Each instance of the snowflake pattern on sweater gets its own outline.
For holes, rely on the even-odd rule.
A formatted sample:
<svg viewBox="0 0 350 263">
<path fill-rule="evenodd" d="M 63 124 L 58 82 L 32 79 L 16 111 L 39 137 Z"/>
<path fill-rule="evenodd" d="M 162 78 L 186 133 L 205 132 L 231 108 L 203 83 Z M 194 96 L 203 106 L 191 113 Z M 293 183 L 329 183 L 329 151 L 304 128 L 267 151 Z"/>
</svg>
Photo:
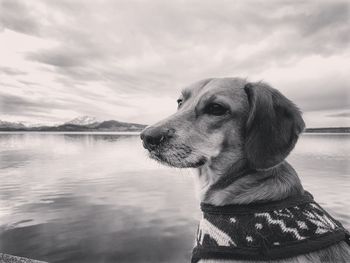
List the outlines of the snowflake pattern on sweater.
<svg viewBox="0 0 350 263">
<path fill-rule="evenodd" d="M 280 246 L 286 243 L 294 241 L 302 240 L 342 228 L 336 221 L 327 215 L 321 207 L 314 203 L 310 203 L 302 206 L 297 206 L 266 212 L 242 215 L 235 216 L 227 215 L 222 215 L 204 214 L 200 222 L 197 235 L 197 245 L 205 246 L 251 247 L 270 246 Z"/>
<path fill-rule="evenodd" d="M 268 205 L 256 206 L 257 209 L 248 208 L 245 212 L 239 205 L 238 211 L 220 211 L 219 207 L 212 206 L 215 211 L 203 209 L 203 216 L 199 224 L 194 249 L 192 262 L 196 262 L 200 258 L 221 258 L 244 259 L 258 259 L 263 258 L 268 259 L 283 258 L 313 251 L 336 243 L 342 240 L 349 241 L 349 237 L 348 233 L 340 223 L 329 215 L 320 205 L 315 202 L 310 194 L 306 193 L 299 203 L 293 203 L 293 200 L 285 202 L 283 201 L 270 207 Z M 212 256 L 213 253 L 219 257 Z"/>
</svg>

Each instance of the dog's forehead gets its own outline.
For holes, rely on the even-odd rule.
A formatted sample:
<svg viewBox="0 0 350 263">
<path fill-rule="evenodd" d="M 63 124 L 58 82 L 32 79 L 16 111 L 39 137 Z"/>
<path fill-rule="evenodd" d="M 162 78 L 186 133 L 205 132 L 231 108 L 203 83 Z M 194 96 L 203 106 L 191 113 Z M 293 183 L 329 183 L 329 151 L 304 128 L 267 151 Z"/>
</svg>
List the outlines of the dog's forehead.
<svg viewBox="0 0 350 263">
<path fill-rule="evenodd" d="M 221 94 L 225 96 L 238 95 L 243 92 L 243 87 L 246 82 L 244 79 L 236 78 L 216 78 L 214 79 L 207 79 L 194 83 L 187 87 L 182 90 L 182 96 L 186 99 L 192 96 L 197 96 L 203 94 L 210 93 L 217 94 L 217 95 Z"/>
<path fill-rule="evenodd" d="M 206 79 L 194 83 L 184 88 L 181 92 L 182 96 L 186 99 L 194 95 L 197 95 L 203 88 L 205 86 L 213 79 Z"/>
</svg>

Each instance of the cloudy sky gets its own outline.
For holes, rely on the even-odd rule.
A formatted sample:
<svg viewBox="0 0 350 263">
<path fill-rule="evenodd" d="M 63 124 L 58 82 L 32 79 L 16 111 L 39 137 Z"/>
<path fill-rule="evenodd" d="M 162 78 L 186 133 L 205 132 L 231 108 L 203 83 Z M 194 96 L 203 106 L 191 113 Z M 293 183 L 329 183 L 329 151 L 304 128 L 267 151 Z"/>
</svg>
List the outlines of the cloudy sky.
<svg viewBox="0 0 350 263">
<path fill-rule="evenodd" d="M 94 116 L 101 120 L 112 119 L 149 124 L 175 111 L 177 98 L 179 90 L 190 83 L 203 78 L 237 76 L 246 77 L 251 81 L 264 80 L 280 90 L 302 109 L 308 127 L 341 126 L 350 125 L 349 95 L 350 71 L 350 6 L 348 1 L 211 1 L 201 0 L 195 1 L 159 0 L 141 1 L 54 0 L 48 1 L 0 0 L 0 120 L 13 121 L 23 121 L 27 123 L 60 123 L 82 115 Z"/>
</svg>

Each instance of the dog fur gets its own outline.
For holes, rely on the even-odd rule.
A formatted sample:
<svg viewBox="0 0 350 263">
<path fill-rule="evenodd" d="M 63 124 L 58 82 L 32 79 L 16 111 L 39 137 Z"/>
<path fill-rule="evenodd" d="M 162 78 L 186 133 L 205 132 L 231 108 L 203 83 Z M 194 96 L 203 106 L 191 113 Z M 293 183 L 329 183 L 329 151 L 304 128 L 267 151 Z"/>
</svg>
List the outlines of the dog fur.
<svg viewBox="0 0 350 263">
<path fill-rule="evenodd" d="M 214 205 L 247 204 L 259 201 L 269 201 L 280 200 L 297 193 L 304 191 L 296 172 L 285 159 L 294 147 L 305 125 L 298 108 L 277 90 L 262 82 L 248 83 L 245 79 L 237 78 L 216 78 L 203 80 L 193 84 L 183 90 L 179 100 L 178 111 L 169 117 L 145 129 L 141 135 L 144 145 L 149 151 L 150 157 L 170 166 L 184 168 L 195 168 L 197 192 L 201 202 Z M 350 248 L 345 242 L 341 242 L 328 248 L 289 259 L 270 261 L 268 262 L 350 262 Z M 200 263 L 235 262 L 241 261 L 223 260 L 201 260 Z"/>
</svg>

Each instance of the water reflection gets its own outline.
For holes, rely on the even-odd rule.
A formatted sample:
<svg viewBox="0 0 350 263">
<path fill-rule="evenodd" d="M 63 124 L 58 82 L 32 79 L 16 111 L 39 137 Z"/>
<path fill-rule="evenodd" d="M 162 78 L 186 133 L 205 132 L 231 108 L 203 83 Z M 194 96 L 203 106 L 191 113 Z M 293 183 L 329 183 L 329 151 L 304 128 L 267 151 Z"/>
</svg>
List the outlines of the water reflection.
<svg viewBox="0 0 350 263">
<path fill-rule="evenodd" d="M 0 251 L 7 253 L 54 262 L 187 262 L 192 246 L 199 211 L 194 197 L 192 177 L 189 171 L 166 168 L 148 159 L 137 136 L 74 134 L 0 134 Z M 349 220 L 350 184 L 348 160 L 349 152 L 344 151 L 344 145 L 349 144 L 349 136 L 343 135 L 329 137 L 318 135 L 304 135 L 296 149 L 289 159 L 299 173 L 306 188 L 349 228 Z"/>
<path fill-rule="evenodd" d="M 11 231 L 6 231 L 2 238 L 4 245 L 1 250 L 12 252 L 21 255 L 25 255 L 57 262 L 180 262 L 186 262 L 186 252 L 182 255 L 177 251 L 186 251 L 191 245 L 192 240 L 187 230 L 193 225 L 183 219 L 181 224 L 171 224 L 171 218 L 164 218 L 156 216 L 150 211 L 126 205 L 121 205 L 117 208 L 113 205 L 93 204 L 84 198 L 71 197 L 55 198 L 53 203 L 49 205 L 37 204 L 22 209 L 38 213 L 56 210 L 60 218 L 54 218 L 48 222 L 24 227 L 17 227 Z M 32 247 L 41 248 L 33 251 Z M 167 253 L 158 253 L 161 251 L 167 251 Z"/>
</svg>

